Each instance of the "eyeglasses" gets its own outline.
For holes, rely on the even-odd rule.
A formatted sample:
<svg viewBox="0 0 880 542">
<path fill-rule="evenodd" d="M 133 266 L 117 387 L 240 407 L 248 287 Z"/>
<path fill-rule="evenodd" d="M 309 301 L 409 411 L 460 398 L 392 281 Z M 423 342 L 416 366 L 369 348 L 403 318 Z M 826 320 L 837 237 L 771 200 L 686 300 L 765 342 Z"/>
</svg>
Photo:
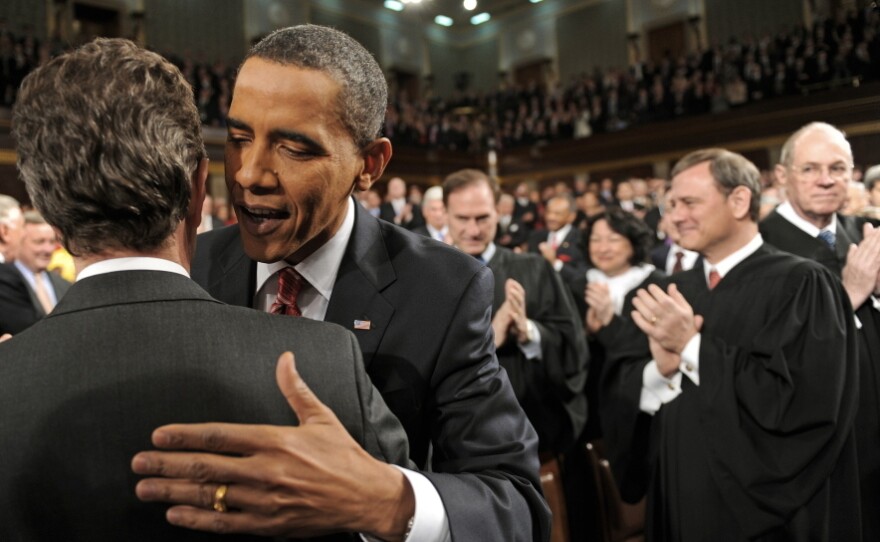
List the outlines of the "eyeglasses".
<svg viewBox="0 0 880 542">
<path fill-rule="evenodd" d="M 799 166 L 792 166 L 792 170 L 796 172 L 801 177 L 809 181 L 814 181 L 819 179 L 825 171 L 827 176 L 835 181 L 847 180 L 851 173 L 853 167 L 844 163 L 836 163 L 826 167 L 822 165 L 813 163 L 809 163 Z"/>
</svg>

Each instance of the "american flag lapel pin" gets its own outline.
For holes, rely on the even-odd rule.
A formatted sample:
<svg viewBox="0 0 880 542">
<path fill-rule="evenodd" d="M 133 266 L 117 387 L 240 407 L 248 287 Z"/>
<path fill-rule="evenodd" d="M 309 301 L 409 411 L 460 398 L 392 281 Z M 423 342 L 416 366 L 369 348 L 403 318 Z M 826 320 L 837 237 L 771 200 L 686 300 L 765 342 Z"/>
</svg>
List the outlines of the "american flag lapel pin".
<svg viewBox="0 0 880 542">
<path fill-rule="evenodd" d="M 356 330 L 371 330 L 371 321 L 367 320 L 354 320 L 353 328 Z"/>
</svg>

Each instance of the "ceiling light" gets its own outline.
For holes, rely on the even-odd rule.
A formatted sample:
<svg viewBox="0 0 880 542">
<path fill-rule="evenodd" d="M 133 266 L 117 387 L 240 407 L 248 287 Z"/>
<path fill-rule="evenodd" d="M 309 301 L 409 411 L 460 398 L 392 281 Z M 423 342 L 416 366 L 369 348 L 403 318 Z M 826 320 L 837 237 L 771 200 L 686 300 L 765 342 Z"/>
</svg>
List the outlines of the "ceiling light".
<svg viewBox="0 0 880 542">
<path fill-rule="evenodd" d="M 400 12 L 404 10 L 404 5 L 400 2 L 396 0 L 385 0 L 384 7 L 388 9 Z"/>
<path fill-rule="evenodd" d="M 530 0 L 530 2 L 534 4 L 542 2 L 542 0 Z"/>
<path fill-rule="evenodd" d="M 464 0 L 463 5 L 463 6 L 466 10 L 470 11 L 474 10 L 477 6 L 477 0 Z"/>
<path fill-rule="evenodd" d="M 471 17 L 470 21 L 472 25 L 478 25 L 483 23 L 489 21 L 491 17 L 488 12 L 484 12 Z"/>
<path fill-rule="evenodd" d="M 453 19 L 447 16 L 441 15 L 437 15 L 434 19 L 435 23 L 442 26 L 449 27 L 453 25 Z"/>
</svg>

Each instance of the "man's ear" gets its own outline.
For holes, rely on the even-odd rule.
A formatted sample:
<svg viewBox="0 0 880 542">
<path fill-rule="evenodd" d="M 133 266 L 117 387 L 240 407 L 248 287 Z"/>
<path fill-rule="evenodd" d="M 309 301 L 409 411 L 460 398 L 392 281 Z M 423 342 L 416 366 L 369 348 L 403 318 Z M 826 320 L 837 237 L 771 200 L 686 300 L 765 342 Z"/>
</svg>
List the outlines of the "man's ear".
<svg viewBox="0 0 880 542">
<path fill-rule="evenodd" d="M 187 213 L 187 218 L 194 229 L 198 227 L 201 221 L 201 213 L 206 193 L 206 183 L 208 175 L 208 167 L 209 161 L 206 156 L 200 160 L 198 165 L 191 178 L 191 197 Z"/>
<path fill-rule="evenodd" d="M 357 190 L 362 191 L 368 190 L 372 185 L 376 181 L 380 178 L 392 155 L 392 146 L 390 140 L 386 138 L 378 138 L 361 151 L 363 159 L 363 168 L 356 180 L 355 186 Z"/>
<path fill-rule="evenodd" d="M 788 172 L 785 166 L 781 164 L 777 164 L 774 169 L 775 176 L 779 183 L 784 186 L 786 185 L 788 180 L 787 176 Z"/>
<path fill-rule="evenodd" d="M 751 190 L 745 186 L 737 186 L 728 194 L 728 203 L 731 204 L 732 211 L 736 219 L 742 219 L 749 216 L 752 194 Z"/>
</svg>

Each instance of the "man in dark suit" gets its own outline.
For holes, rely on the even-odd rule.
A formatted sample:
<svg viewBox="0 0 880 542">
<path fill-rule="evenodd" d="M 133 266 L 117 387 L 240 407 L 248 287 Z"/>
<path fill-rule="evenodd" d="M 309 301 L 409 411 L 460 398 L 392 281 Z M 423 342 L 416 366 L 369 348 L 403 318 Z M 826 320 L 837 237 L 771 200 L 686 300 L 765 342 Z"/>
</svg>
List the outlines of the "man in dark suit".
<svg viewBox="0 0 880 542">
<path fill-rule="evenodd" d="M 15 334 L 33 324 L 38 318 L 35 307 L 31 301 L 24 279 L 19 271 L 12 264 L 18 253 L 24 229 L 24 218 L 17 200 L 9 196 L 0 194 L 0 335 L 7 334 Z"/>
<path fill-rule="evenodd" d="M 579 229 L 572 226 L 577 212 L 576 203 L 570 195 L 552 197 L 547 203 L 545 213 L 546 231 L 536 231 L 532 233 L 529 245 L 529 252 L 541 254 L 553 267 L 560 275 L 565 283 L 569 284 L 583 276 L 587 269 L 586 244 Z"/>
<path fill-rule="evenodd" d="M 148 453 L 132 457 L 149 446 L 154 427 L 179 420 L 265 423 L 288 427 L 261 433 L 262 440 L 297 439 L 321 430 L 334 445 L 383 468 L 387 478 L 370 480 L 397 494 L 407 488 L 397 469 L 380 461 L 408 462 L 404 432 L 370 384 L 353 335 L 337 326 L 259 313 L 219 303 L 187 278 L 207 175 L 207 163 L 191 89 L 179 70 L 161 57 L 124 40 L 98 40 L 41 66 L 23 82 L 13 118 L 20 172 L 34 203 L 75 255 L 79 278 L 48 317 L 0 345 L 0 406 L 4 421 L 0 428 L 0 539 L 9 541 L 74 540 L 202 540 L 205 535 L 167 524 L 164 505 L 141 502 L 134 494 L 151 501 L 155 488 L 148 479 L 138 483 L 135 473 L 161 463 Z M 218 484 L 201 484 L 196 505 L 206 508 L 223 524 L 227 505 L 260 514 L 272 513 L 250 500 L 231 475 Z M 360 531 L 386 536 L 379 525 L 358 524 L 355 513 L 350 523 L 337 525 L 335 531 Z M 310 536 L 314 531 L 285 530 L 274 533 L 292 537 Z M 309 478 L 309 470 L 289 474 L 290 482 Z M 272 388 L 273 372 L 287 402 Z M 157 431 L 152 442 L 165 446 L 165 435 Z M 297 369 L 289 353 L 274 361 L 285 350 L 296 350 Z M 248 462 L 259 463 L 259 454 L 249 454 Z"/>
<path fill-rule="evenodd" d="M 767 242 L 783 250 L 820 263 L 841 279 L 855 313 L 859 328 L 859 408 L 855 428 L 858 449 L 862 511 L 876 510 L 880 505 L 880 385 L 880 263 L 880 229 L 876 229 L 863 218 L 843 215 L 838 212 L 845 203 L 853 166 L 852 150 L 844 134 L 832 126 L 824 123 L 810 123 L 794 133 L 784 144 L 776 173 L 786 190 L 788 201 L 780 205 L 761 222 L 759 229 Z M 880 539 L 880 516 L 867 512 L 862 519 L 864 541 Z"/>
<path fill-rule="evenodd" d="M 388 181 L 387 188 L 386 201 L 381 204 L 379 214 L 379 218 L 410 230 L 425 226 L 425 221 L 419 204 L 407 200 L 406 195 L 406 185 L 403 179 L 395 177 Z"/>
<path fill-rule="evenodd" d="M 425 222 L 424 225 L 413 228 L 414 232 L 448 244 L 448 236 L 447 215 L 443 199 L 443 194 L 442 187 L 438 186 L 433 186 L 426 190 L 422 199 L 421 210 Z"/>
<path fill-rule="evenodd" d="M 496 236 L 494 242 L 498 245 L 512 250 L 522 246 L 528 241 L 528 230 L 519 219 L 514 217 L 515 198 L 509 194 L 501 194 L 496 208 L 498 213 L 498 224 Z"/>
<path fill-rule="evenodd" d="M 500 193 L 497 183 L 479 170 L 465 169 L 446 176 L 443 187 L 450 225 L 450 232 L 454 245 L 467 254 L 485 261 L 495 276 L 495 293 L 492 305 L 493 327 L 498 358 L 510 377 L 517 397 L 538 433 L 540 450 L 556 457 L 565 452 L 584 427 L 587 412 L 586 397 L 583 393 L 587 373 L 588 357 L 585 339 L 573 299 L 557 274 L 544 259 L 534 254 L 517 254 L 494 243 L 498 219 L 496 201 Z"/>
<path fill-rule="evenodd" d="M 240 224 L 199 238 L 193 277 L 221 301 L 266 310 L 285 270 L 292 267 L 302 278 L 302 315 L 352 328 L 362 348 L 370 377 L 408 432 L 413 462 L 431 472 L 404 471 L 412 491 L 399 499 L 381 499 L 371 487 L 348 493 L 344 500 L 361 506 L 367 517 L 384 519 L 395 529 L 393 539 L 430 540 L 540 540 L 548 536 L 549 514 L 538 488 L 537 439 L 494 355 L 490 319 L 493 288 L 492 273 L 473 258 L 371 216 L 350 197 L 354 190 L 365 190 L 380 177 L 391 154 L 391 142 L 378 136 L 386 107 L 386 84 L 381 68 L 362 46 L 339 31 L 307 24 L 277 31 L 254 47 L 240 69 L 229 114 L 225 177 Z M 235 526 L 261 533 L 267 524 L 289 520 L 323 522 L 328 512 L 299 514 L 284 506 L 279 520 L 238 517 Z M 167 487 L 197 487 L 183 480 L 195 465 L 172 454 L 162 455 Z M 221 529 L 208 514 L 181 509 L 180 522 L 209 531 Z M 371 465 L 353 461 L 343 472 L 354 479 L 371 480 L 379 474 Z M 162 431 L 196 439 L 216 433 L 217 428 L 180 426 Z M 212 469 L 201 473 L 204 480 L 221 480 L 230 458 L 211 454 Z M 320 471 L 336 460 L 337 452 L 324 450 L 310 459 Z M 285 487 L 273 491 L 257 484 L 251 490 L 270 499 L 287 501 Z M 259 470 L 269 479 L 289 461 L 284 454 Z M 219 449 L 237 451 L 231 435 Z M 404 511 L 404 520 L 388 516 L 388 510 Z M 189 502 L 172 494 L 167 500 Z M 297 454 L 296 442 L 288 451 Z"/>
<path fill-rule="evenodd" d="M 70 283 L 56 274 L 47 271 L 54 250 L 57 244 L 56 234 L 53 229 L 38 212 L 30 211 L 24 214 L 25 222 L 24 232 L 16 261 L 14 265 L 24 280 L 22 284 L 25 287 L 35 311 L 37 318 L 43 318 L 51 311 L 70 287 Z"/>
</svg>

